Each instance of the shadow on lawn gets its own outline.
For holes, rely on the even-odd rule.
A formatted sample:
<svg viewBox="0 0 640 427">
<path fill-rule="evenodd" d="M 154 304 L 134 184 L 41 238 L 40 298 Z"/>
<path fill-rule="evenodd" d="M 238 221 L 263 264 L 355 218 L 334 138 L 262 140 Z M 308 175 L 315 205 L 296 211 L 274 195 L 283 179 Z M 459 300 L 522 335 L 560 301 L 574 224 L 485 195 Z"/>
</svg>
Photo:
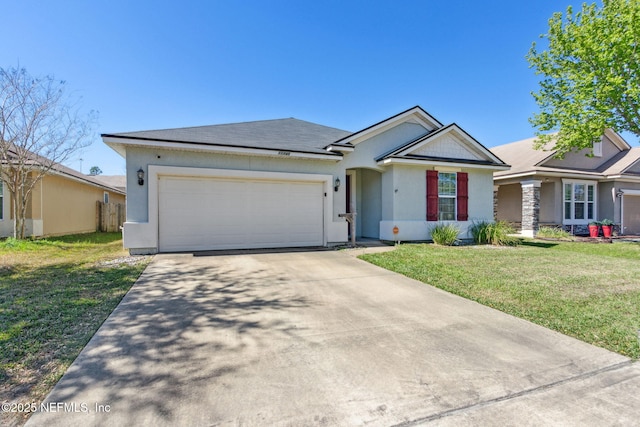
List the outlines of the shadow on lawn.
<svg viewBox="0 0 640 427">
<path fill-rule="evenodd" d="M 138 425 L 153 419 L 179 423 L 174 413 L 185 399 L 208 397 L 202 390 L 214 387 L 222 396 L 230 378 L 240 370 L 257 362 L 257 351 L 273 338 L 290 336 L 296 326 L 290 323 L 285 315 L 269 316 L 265 314 L 308 306 L 306 299 L 279 292 L 277 283 L 285 278 L 267 279 L 267 274 L 258 267 L 239 272 L 224 265 L 212 265 L 176 261 L 172 259 L 151 263 L 131 290 L 82 352 L 48 398 L 47 402 L 87 402 L 92 408 L 94 404 L 108 404 L 117 420 Z M 94 424 L 106 421 L 104 413 L 75 414 L 38 414 L 32 419 L 39 425 L 62 423 Z"/>
<path fill-rule="evenodd" d="M 551 248 L 558 246 L 558 243 L 554 243 L 537 241 L 526 240 L 522 240 L 521 243 L 522 246 L 527 246 L 531 247 L 544 248 L 546 249 Z"/>
</svg>

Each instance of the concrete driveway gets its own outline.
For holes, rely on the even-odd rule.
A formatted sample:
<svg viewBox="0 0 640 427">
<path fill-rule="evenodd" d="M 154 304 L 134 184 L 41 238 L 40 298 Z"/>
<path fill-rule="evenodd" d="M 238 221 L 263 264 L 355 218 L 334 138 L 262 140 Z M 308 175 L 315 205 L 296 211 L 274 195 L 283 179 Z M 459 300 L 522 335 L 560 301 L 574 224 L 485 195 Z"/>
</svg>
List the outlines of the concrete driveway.
<svg viewBox="0 0 640 427">
<path fill-rule="evenodd" d="M 44 402 L 48 411 L 35 413 L 28 425 L 64 426 L 179 425 L 446 425 L 637 425 L 640 415 L 640 367 L 621 356 L 589 345 L 360 261 L 344 251 L 319 251 L 222 256 L 158 255 Z"/>
</svg>

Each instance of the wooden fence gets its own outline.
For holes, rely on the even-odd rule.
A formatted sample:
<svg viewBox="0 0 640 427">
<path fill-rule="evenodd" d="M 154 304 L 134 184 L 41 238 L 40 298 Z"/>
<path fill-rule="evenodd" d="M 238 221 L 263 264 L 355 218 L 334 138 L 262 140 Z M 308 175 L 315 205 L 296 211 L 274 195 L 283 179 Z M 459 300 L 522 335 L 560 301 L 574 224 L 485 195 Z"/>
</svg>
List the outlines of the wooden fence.
<svg viewBox="0 0 640 427">
<path fill-rule="evenodd" d="M 104 203 L 100 201 L 96 201 L 96 230 L 102 232 L 118 232 L 126 219 L 126 209 L 124 204 L 112 203 Z"/>
</svg>

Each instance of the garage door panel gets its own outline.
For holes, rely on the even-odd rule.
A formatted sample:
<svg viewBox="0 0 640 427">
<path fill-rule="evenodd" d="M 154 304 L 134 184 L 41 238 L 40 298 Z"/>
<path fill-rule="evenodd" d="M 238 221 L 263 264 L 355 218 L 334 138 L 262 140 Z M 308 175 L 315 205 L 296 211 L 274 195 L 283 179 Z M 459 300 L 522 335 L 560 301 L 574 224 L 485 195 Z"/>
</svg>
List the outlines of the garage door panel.
<svg viewBox="0 0 640 427">
<path fill-rule="evenodd" d="M 159 188 L 159 243 L 161 251 L 174 251 L 295 246 L 315 246 L 323 244 L 323 215 L 324 201 L 323 184 L 319 182 L 302 182 L 180 177 L 161 177 Z"/>
<path fill-rule="evenodd" d="M 630 195 L 625 195 L 623 202 L 623 227 L 624 225 L 623 234 L 632 235 L 640 235 L 640 196 Z"/>
</svg>

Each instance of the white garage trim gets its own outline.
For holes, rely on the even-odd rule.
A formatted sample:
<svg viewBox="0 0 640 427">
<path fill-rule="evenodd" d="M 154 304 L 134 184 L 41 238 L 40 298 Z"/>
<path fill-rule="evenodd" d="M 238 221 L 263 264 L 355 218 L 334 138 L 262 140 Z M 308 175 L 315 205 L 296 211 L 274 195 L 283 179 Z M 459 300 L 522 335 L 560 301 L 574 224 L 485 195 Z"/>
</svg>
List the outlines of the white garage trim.
<svg viewBox="0 0 640 427">
<path fill-rule="evenodd" d="M 144 247 L 159 249 L 159 176 L 218 178 L 253 179 L 307 182 L 321 182 L 325 194 L 323 206 L 323 245 L 327 245 L 329 231 L 333 213 L 333 175 L 275 172 L 198 168 L 165 166 L 149 165 L 147 173 L 148 193 L 148 206 L 149 212 L 148 223 L 139 223 L 129 229 L 136 234 L 131 236 L 131 240 L 144 235 L 148 240 Z M 127 234 L 127 228 L 125 223 L 125 238 Z"/>
</svg>

